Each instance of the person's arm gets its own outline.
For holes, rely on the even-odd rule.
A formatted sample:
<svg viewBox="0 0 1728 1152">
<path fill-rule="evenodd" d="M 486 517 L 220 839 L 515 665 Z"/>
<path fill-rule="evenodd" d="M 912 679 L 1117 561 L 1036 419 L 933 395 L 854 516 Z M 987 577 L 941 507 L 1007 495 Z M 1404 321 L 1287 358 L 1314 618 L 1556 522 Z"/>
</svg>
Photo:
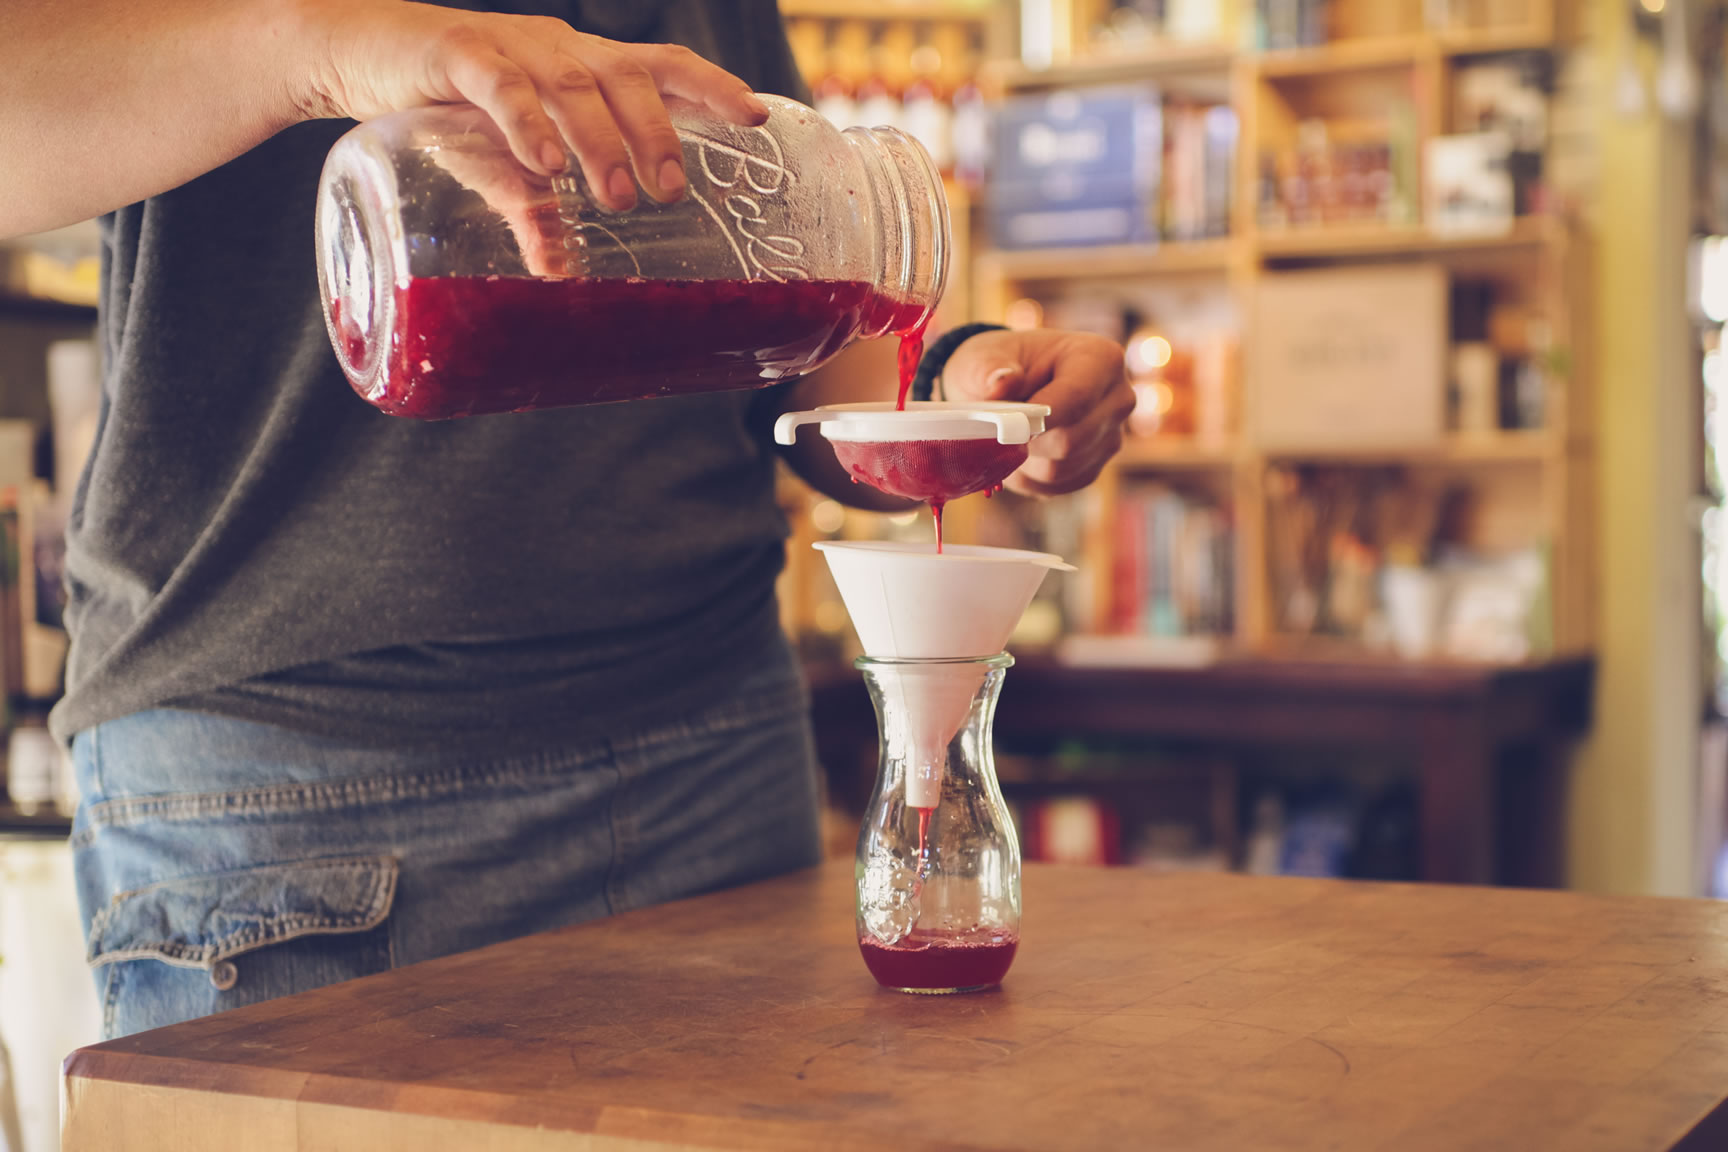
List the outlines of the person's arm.
<svg viewBox="0 0 1728 1152">
<path fill-rule="evenodd" d="M 1126 380 L 1122 348 L 1109 340 L 1088 333 L 1042 330 L 984 332 L 966 339 L 950 358 L 942 374 L 944 395 L 951 400 L 1036 401 L 1052 408 L 1046 431 L 1031 443 L 1029 460 L 1005 482 L 1008 489 L 1029 495 L 1052 495 L 1074 491 L 1090 483 L 1121 446 L 1121 428 L 1135 401 Z M 788 387 L 779 398 L 778 411 L 806 410 L 823 404 L 893 399 L 897 394 L 896 339 L 887 338 L 857 343 L 825 366 Z M 836 499 L 860 508 L 889 511 L 908 507 L 909 503 L 853 481 L 834 456 L 831 446 L 812 425 L 802 428 L 796 445 L 781 452 L 807 484 Z"/>
<path fill-rule="evenodd" d="M 889 337 L 853 343 L 832 361 L 788 386 L 778 398 L 776 413 L 808 410 L 826 404 L 894 400 L 897 394 L 897 338 Z M 782 456 L 799 476 L 815 490 L 851 506 L 878 511 L 900 511 L 917 505 L 853 480 L 835 456 L 829 441 L 812 424 L 800 428 L 795 445 L 779 448 Z"/>
<path fill-rule="evenodd" d="M 697 101 L 740 124 L 760 124 L 768 114 L 744 82 L 679 46 L 621 44 L 580 33 L 552 18 L 480 14 L 394 0 L 5 0 L 0 5 L 0 237 L 40 231 L 82 220 L 171 189 L 233 159 L 294 123 L 328 117 L 370 118 L 399 108 L 467 100 L 493 115 L 522 163 L 548 175 L 566 166 L 561 139 L 575 152 L 590 186 L 614 208 L 629 207 L 636 197 L 628 168 L 657 199 L 675 199 L 683 190 L 681 151 L 661 96 Z"/>
</svg>

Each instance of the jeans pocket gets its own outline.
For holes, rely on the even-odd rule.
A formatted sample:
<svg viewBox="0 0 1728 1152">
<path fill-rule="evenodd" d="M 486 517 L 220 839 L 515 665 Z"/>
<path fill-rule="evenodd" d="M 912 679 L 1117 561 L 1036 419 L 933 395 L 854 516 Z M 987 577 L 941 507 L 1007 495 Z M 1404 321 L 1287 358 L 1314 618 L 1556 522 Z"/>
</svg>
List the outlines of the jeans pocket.
<svg viewBox="0 0 1728 1152">
<path fill-rule="evenodd" d="M 105 1036 L 111 1038 L 390 969 L 391 955 L 387 917 L 394 899 L 398 866 L 391 856 L 363 856 L 313 860 L 177 878 L 120 894 L 95 913 L 90 925 L 88 961 L 101 972 Z"/>
</svg>

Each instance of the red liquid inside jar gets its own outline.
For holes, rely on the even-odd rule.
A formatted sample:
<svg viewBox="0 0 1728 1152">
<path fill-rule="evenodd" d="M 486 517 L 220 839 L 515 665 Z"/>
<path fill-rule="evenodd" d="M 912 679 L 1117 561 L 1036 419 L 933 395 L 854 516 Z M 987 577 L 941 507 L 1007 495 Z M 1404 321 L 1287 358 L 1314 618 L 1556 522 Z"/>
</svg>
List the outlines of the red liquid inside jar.
<svg viewBox="0 0 1728 1152">
<path fill-rule="evenodd" d="M 390 414 L 430 419 L 697 393 L 766 385 L 804 372 L 831 356 L 873 321 L 913 325 L 923 308 L 882 298 L 865 282 L 604 279 L 460 276 L 418 279 L 396 292 L 397 322 L 389 337 L 383 394 L 367 399 Z M 337 340 L 352 356 L 364 343 L 360 331 L 336 316 Z"/>
<path fill-rule="evenodd" d="M 941 938 L 921 938 L 915 933 L 898 943 L 889 946 L 869 936 L 859 942 L 865 964 L 878 983 L 889 988 L 928 991 L 969 990 L 992 986 L 1001 982 L 1012 964 L 1017 948 L 1017 936 L 1002 936 L 976 942 Z"/>
</svg>

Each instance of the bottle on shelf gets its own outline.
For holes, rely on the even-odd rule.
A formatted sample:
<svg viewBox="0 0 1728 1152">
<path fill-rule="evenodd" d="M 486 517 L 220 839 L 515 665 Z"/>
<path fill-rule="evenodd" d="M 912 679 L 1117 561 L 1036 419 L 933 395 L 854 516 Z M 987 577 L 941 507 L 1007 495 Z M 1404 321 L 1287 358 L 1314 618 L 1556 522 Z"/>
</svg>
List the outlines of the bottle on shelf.
<svg viewBox="0 0 1728 1152">
<path fill-rule="evenodd" d="M 982 91 L 976 80 L 979 59 L 968 26 L 957 23 L 944 23 L 936 26 L 932 33 L 932 43 L 941 55 L 944 76 L 950 83 L 952 160 L 953 176 L 960 185 L 972 191 L 982 189 L 987 169 L 990 131 L 990 114 Z"/>
<path fill-rule="evenodd" d="M 941 51 L 931 40 L 926 29 L 926 37 L 911 54 L 910 63 L 912 78 L 902 95 L 902 128 L 924 145 L 943 174 L 951 176 L 953 169 L 953 86 L 950 81 L 951 66 Z"/>
<path fill-rule="evenodd" d="M 830 27 L 825 53 L 825 63 L 820 76 L 813 85 L 815 110 L 839 129 L 862 125 L 859 109 L 860 88 L 867 75 L 870 57 L 870 29 L 863 21 L 844 21 Z"/>
<path fill-rule="evenodd" d="M 822 20 L 804 18 L 787 20 L 787 36 L 798 71 L 814 93 L 818 93 L 827 79 L 829 66 L 828 41 L 828 25 Z"/>
<path fill-rule="evenodd" d="M 862 124 L 871 127 L 889 126 L 903 129 L 903 94 L 911 81 L 911 58 L 916 47 L 915 29 L 907 21 L 896 21 L 884 27 L 870 49 L 868 73 L 858 91 L 857 117 Z"/>
</svg>

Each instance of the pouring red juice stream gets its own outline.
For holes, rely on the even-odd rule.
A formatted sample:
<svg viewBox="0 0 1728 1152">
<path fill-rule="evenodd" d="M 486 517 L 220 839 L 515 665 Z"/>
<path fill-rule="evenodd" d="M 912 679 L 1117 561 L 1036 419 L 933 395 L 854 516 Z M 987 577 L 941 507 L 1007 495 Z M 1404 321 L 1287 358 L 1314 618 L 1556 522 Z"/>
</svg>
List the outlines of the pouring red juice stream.
<svg viewBox="0 0 1728 1152">
<path fill-rule="evenodd" d="M 942 551 L 942 510 L 947 500 L 982 489 L 988 494 L 1001 488 L 1001 480 L 1027 458 L 1024 445 L 1002 445 L 991 439 L 868 443 L 835 441 L 836 455 L 857 481 L 869 483 L 882 490 L 930 503 L 935 524 L 938 554 Z M 860 940 L 861 955 L 877 983 L 893 988 L 931 991 L 980 988 L 999 984 L 1011 965 L 1019 942 L 1013 937 L 968 941 L 936 936 L 920 937 L 916 932 L 890 945 L 870 937 Z M 899 383 L 897 410 L 903 411 L 923 352 L 925 323 L 903 333 L 898 354 Z M 918 870 L 913 886 L 914 900 L 920 895 L 929 857 L 929 833 L 935 807 L 918 807 Z"/>
<path fill-rule="evenodd" d="M 979 490 L 991 494 L 1001 489 L 1003 479 L 1028 458 L 1026 445 L 1003 445 L 992 439 L 907 440 L 899 441 L 834 441 L 835 456 L 855 480 L 891 494 L 926 503 L 932 508 L 939 554 L 943 548 L 943 508 L 948 501 Z M 899 385 L 896 410 L 904 411 L 922 354 L 928 319 L 903 332 L 898 355 Z"/>
</svg>

